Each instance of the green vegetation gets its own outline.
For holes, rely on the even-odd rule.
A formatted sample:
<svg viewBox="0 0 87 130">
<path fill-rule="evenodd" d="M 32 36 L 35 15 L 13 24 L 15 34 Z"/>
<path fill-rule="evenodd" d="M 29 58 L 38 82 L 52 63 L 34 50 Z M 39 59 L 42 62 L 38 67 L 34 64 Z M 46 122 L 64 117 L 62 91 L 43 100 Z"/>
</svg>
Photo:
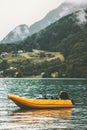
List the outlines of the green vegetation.
<svg viewBox="0 0 87 130">
<path fill-rule="evenodd" d="M 2 55 L 2 61 L 0 65 L 1 65 L 1 69 L 0 71 L 2 72 L 3 69 L 3 73 L 1 73 L 1 75 L 7 77 L 28 77 L 35 76 L 36 78 L 37 74 L 40 78 L 41 77 L 41 73 L 43 72 L 45 73 L 45 77 L 51 77 L 51 73 L 55 72 L 56 71 L 57 71 L 55 67 L 55 66 L 59 66 L 60 64 L 64 62 L 64 57 L 61 53 L 55 52 L 47 52 L 39 50 L 33 50 L 33 52 L 21 53 L 17 53 L 13 54 L 9 53 L 5 54 L 4 57 Z"/>
<path fill-rule="evenodd" d="M 6 59 L 9 65 L 9 66 L 13 66 L 17 68 L 18 71 L 21 75 L 21 77 L 32 77 L 34 74 L 34 76 L 41 75 L 42 72 L 45 72 L 45 77 L 51 77 L 52 73 L 58 72 L 58 77 L 86 77 L 87 79 L 87 23 L 81 25 L 77 24 L 76 14 L 73 13 L 73 14 L 67 16 L 52 24 L 43 30 L 42 30 L 38 33 L 35 34 L 30 37 L 29 37 L 20 43 L 14 44 L 1 44 L 0 47 L 0 53 L 5 52 L 11 53 L 13 50 L 15 56 L 11 59 L 10 58 L 10 57 Z M 61 61 L 59 57 L 56 58 L 52 57 L 51 56 L 51 60 L 48 58 L 46 52 L 44 53 L 40 53 L 39 56 L 35 53 L 33 53 L 33 49 L 37 49 L 46 51 L 51 52 L 51 55 L 55 55 L 53 54 L 54 52 L 56 53 L 60 52 L 62 54 L 63 58 Z M 17 53 L 18 50 L 23 50 L 23 53 L 19 55 Z M 87 10 L 84 11 L 87 13 Z"/>
</svg>

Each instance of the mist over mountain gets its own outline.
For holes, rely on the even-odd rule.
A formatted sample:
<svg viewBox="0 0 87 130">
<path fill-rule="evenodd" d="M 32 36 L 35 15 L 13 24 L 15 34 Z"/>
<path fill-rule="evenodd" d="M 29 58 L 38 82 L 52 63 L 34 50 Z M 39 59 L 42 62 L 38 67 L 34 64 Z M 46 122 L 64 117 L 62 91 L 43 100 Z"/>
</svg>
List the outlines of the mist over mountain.
<svg viewBox="0 0 87 130">
<path fill-rule="evenodd" d="M 29 36 L 30 35 L 29 28 L 27 25 L 23 24 L 24 25 L 20 25 L 18 26 L 10 32 L 9 33 L 9 34 L 0 42 L 4 44 L 5 43 L 15 43 L 23 40 Z"/>
<path fill-rule="evenodd" d="M 37 33 L 32 35 L 32 36 L 27 38 L 24 42 L 24 47 L 26 43 L 29 47 L 38 49 L 38 48 L 43 50 L 52 51 L 60 51 L 66 55 L 66 53 L 71 52 L 72 47 L 77 41 L 79 44 L 80 40 L 84 41 L 86 37 L 85 38 L 84 32 L 87 33 L 87 10 L 82 10 L 82 9 L 66 16 L 55 22 L 46 28 Z M 66 48 L 64 47 L 65 45 L 66 47 Z M 71 38 L 73 37 L 74 39 Z M 70 48 L 68 47 L 70 46 Z M 81 38 L 83 39 L 80 39 Z M 86 43 L 85 44 L 86 46 Z M 69 43 L 69 46 L 68 45 Z"/>
<path fill-rule="evenodd" d="M 67 0 L 58 7 L 50 12 L 41 20 L 37 22 L 30 26 L 29 31 L 30 29 L 30 34 L 33 34 L 43 29 L 48 26 L 54 22 L 67 15 L 80 9 L 87 8 L 87 2 L 80 0 L 81 1 L 76 0 L 78 1 L 72 0 Z"/>
<path fill-rule="evenodd" d="M 19 44 L 17 46 L 15 43 L 16 48 L 14 49 L 18 50 L 21 49 L 25 51 L 32 51 L 32 49 L 39 49 L 47 51 L 57 51 L 64 53 L 66 55 L 70 54 L 73 49 L 73 47 L 77 42 L 78 44 L 83 43 L 87 46 L 86 42 L 87 38 L 86 36 L 87 30 L 87 9 L 83 10 L 82 9 L 80 10 L 75 12 L 64 17 L 50 25 L 44 29 L 42 30 L 37 33 L 33 34 L 33 35 L 28 37 Z M 7 51 L 11 51 L 11 44 L 9 49 L 9 47 L 5 50 Z M 12 49 L 13 51 L 13 48 Z"/>
<path fill-rule="evenodd" d="M 39 75 L 40 73 L 45 71 L 46 72 L 51 73 L 55 72 L 55 71 L 59 73 L 59 77 L 62 77 L 64 73 L 65 78 L 66 77 L 71 77 L 78 78 L 76 77 L 83 78 L 87 78 L 87 9 L 84 10 L 82 9 L 80 10 L 68 15 L 53 23 L 44 29 L 28 37 L 20 43 L 18 44 L 1 44 L 0 47 L 0 53 L 2 53 L 4 51 L 10 53 L 13 51 L 17 54 L 18 50 L 23 50 L 23 52 L 32 52 L 33 49 L 42 50 L 46 52 L 59 52 L 64 56 L 64 60 L 65 61 L 61 62 L 57 58 L 52 60 L 52 62 L 45 62 L 42 64 L 38 62 L 37 64 L 32 64 L 29 59 L 29 62 L 24 62 L 26 61 L 19 63 L 18 60 L 16 64 L 16 62 L 11 63 L 14 65 L 15 64 L 23 75 L 28 75 L 29 73 L 32 75 Z"/>
<path fill-rule="evenodd" d="M 28 26 L 24 24 L 25 25 L 20 25 L 18 26 L 10 32 L 9 33 L 0 43 L 2 44 L 4 43 L 8 44 L 6 43 L 18 43 L 20 40 L 20 42 L 22 41 L 29 36 L 30 36 L 35 33 L 36 33 L 45 28 L 56 21 L 69 14 L 76 11 L 87 7 L 87 2 L 82 0 L 77 1 L 73 0 L 67 0 L 58 7 L 50 12 L 41 20 L 35 23 L 29 27 Z M 81 19 L 83 20 L 83 16 Z"/>
</svg>

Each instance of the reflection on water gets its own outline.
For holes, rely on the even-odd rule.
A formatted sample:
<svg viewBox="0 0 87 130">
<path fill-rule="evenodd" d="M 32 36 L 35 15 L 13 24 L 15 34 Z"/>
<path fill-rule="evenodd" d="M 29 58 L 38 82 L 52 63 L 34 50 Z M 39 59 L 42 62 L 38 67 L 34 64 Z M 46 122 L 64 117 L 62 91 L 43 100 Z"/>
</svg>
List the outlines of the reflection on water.
<svg viewBox="0 0 87 130">
<path fill-rule="evenodd" d="M 64 117 L 70 116 L 68 117 L 72 116 L 72 108 L 64 108 L 66 109 L 62 108 L 64 109 L 60 108 L 62 109 L 53 109 L 55 110 L 50 109 L 40 110 L 41 109 L 33 110 L 24 110 L 20 109 L 12 112 L 13 117 L 15 114 L 15 116 L 20 115 L 28 116 L 42 118 L 55 117 L 56 118 L 60 116 L 61 118 Z"/>
<path fill-rule="evenodd" d="M 15 125 L 19 124 L 23 126 L 22 127 L 24 126 L 24 128 L 29 127 L 28 129 L 37 129 L 35 128 L 39 129 L 43 129 L 42 128 L 46 129 L 57 128 L 67 128 L 67 124 L 70 123 L 72 115 L 72 110 L 71 108 L 67 108 L 65 109 L 61 109 L 49 110 L 51 109 L 45 110 L 31 110 L 27 111 L 19 110 L 12 112 L 10 116 L 12 117 L 10 118 L 9 122 Z"/>
<path fill-rule="evenodd" d="M 79 129 L 86 130 L 87 128 L 87 81 L 85 80 L 52 80 L 48 80 L 42 79 L 44 80 L 38 79 L 26 79 L 28 80 L 22 79 L 0 79 L 0 130 L 81 130 Z M 7 99 L 7 94 L 11 93 L 14 94 L 26 97 L 31 97 L 31 98 L 39 96 L 40 94 L 44 94 L 45 93 L 48 97 L 52 96 L 56 96 L 61 90 L 64 90 L 68 92 L 71 98 L 73 97 L 75 104 L 74 108 L 58 109 L 38 110 L 29 110 L 23 111 L 25 110 L 20 110 L 18 106 L 17 106 L 11 101 Z"/>
</svg>

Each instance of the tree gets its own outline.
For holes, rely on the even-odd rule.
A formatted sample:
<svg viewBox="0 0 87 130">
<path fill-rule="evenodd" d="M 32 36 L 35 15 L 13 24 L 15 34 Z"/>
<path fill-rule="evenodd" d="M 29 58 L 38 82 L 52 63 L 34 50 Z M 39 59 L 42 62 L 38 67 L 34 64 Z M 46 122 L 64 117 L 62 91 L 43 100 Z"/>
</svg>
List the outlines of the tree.
<svg viewBox="0 0 87 130">
<path fill-rule="evenodd" d="M 1 64 L 0 65 L 0 70 L 4 70 L 8 68 L 9 66 L 9 65 L 7 61 L 8 60 L 3 60 Z"/>
</svg>

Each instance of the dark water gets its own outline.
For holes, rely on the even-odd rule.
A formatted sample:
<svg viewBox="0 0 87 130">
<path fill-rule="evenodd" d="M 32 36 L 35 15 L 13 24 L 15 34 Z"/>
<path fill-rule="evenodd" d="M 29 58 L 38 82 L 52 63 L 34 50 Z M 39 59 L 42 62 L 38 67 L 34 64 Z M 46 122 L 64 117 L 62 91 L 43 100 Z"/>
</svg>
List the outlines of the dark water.
<svg viewBox="0 0 87 130">
<path fill-rule="evenodd" d="M 87 130 L 87 80 L 85 79 L 72 79 L 74 80 L 68 79 L 43 79 L 0 79 L 0 130 L 75 130 Z M 74 99 L 75 105 L 72 109 L 68 108 L 67 109 L 47 110 L 26 110 L 28 111 L 21 110 L 11 101 L 7 99 L 7 94 L 14 94 L 22 96 L 27 97 L 33 98 L 38 97 L 42 95 L 44 96 L 45 95 L 49 98 L 52 96 L 56 96 L 62 90 L 68 91 L 70 98 Z"/>
</svg>

